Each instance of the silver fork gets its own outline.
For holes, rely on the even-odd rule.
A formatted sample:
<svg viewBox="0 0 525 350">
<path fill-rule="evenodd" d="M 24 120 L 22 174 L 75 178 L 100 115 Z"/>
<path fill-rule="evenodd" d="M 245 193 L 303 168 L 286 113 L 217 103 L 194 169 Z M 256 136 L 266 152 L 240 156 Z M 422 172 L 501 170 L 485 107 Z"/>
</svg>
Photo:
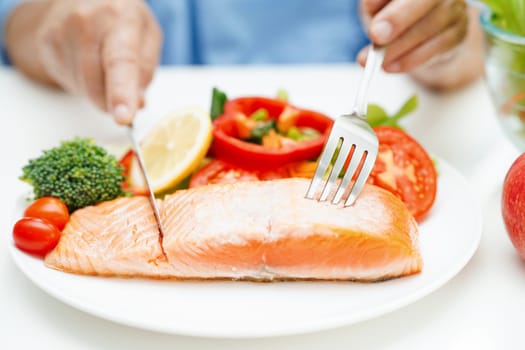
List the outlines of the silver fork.
<svg viewBox="0 0 525 350">
<path fill-rule="evenodd" d="M 362 189 L 374 165 L 377 156 L 378 146 L 377 136 L 366 120 L 367 107 L 368 103 L 367 98 L 371 81 L 384 59 L 385 49 L 373 46 L 369 49 L 362 80 L 360 85 L 354 107 L 354 111 L 348 115 L 340 115 L 335 121 L 318 163 L 315 174 L 307 191 L 306 198 L 325 201 L 333 194 L 332 203 L 338 205 L 348 191 L 344 205 L 349 206 L 354 203 Z M 351 156 L 345 173 L 342 180 L 337 184 L 338 177 L 349 156 Z M 324 187 L 319 197 L 320 188 L 324 183 Z M 355 175 L 356 178 L 352 185 L 348 188 Z M 328 181 L 324 178 L 329 170 Z M 334 195 L 334 188 L 338 189 Z M 333 160 L 333 166 L 329 169 Z M 360 168 L 361 160 L 363 160 Z"/>
</svg>

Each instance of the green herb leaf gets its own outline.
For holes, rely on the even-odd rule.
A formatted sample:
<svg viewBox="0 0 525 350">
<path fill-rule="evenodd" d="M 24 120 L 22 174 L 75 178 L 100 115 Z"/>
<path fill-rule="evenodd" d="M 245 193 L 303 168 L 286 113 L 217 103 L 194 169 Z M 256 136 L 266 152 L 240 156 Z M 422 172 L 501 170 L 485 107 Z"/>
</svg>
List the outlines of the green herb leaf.
<svg viewBox="0 0 525 350">
<path fill-rule="evenodd" d="M 408 114 L 414 111 L 418 106 L 418 100 L 417 95 L 413 95 L 407 100 L 399 110 L 393 117 L 399 119 Z"/>
<path fill-rule="evenodd" d="M 268 119 L 269 119 L 269 114 L 267 110 L 263 108 L 260 108 L 251 114 L 249 118 L 256 121 L 264 121 Z"/>
<path fill-rule="evenodd" d="M 280 89 L 277 91 L 276 98 L 278 99 L 287 102 L 289 101 L 289 96 L 288 92 L 284 89 Z"/>
<path fill-rule="evenodd" d="M 261 144 L 262 142 L 262 138 L 266 135 L 268 134 L 271 129 L 276 129 L 276 123 L 273 119 L 266 122 L 260 122 L 256 127 L 252 129 L 250 138 L 247 141 L 254 143 Z"/>
<path fill-rule="evenodd" d="M 286 137 L 295 141 L 305 141 L 315 139 L 319 137 L 321 135 L 319 131 L 315 129 L 307 127 L 303 127 L 299 128 L 295 126 L 292 126 L 285 135 Z"/>
<path fill-rule="evenodd" d="M 381 107 L 375 104 L 369 104 L 367 114 L 367 120 L 372 127 L 381 126 L 391 126 L 401 128 L 398 123 L 400 119 L 414 111 L 418 106 L 418 100 L 417 95 L 414 95 L 409 98 L 395 114 L 391 116 Z"/>
<path fill-rule="evenodd" d="M 380 106 L 379 105 L 370 103 L 369 105 L 368 103 L 367 116 L 367 120 L 369 124 L 373 127 L 380 125 L 381 125 L 388 119 L 388 115 L 386 111 Z"/>
<path fill-rule="evenodd" d="M 214 87 L 212 91 L 212 96 L 210 112 L 210 116 L 212 121 L 216 119 L 218 117 L 223 114 L 224 110 L 224 106 L 228 99 L 226 94 L 222 91 L 215 87 Z"/>
<path fill-rule="evenodd" d="M 302 135 L 301 136 L 301 132 L 297 127 L 293 126 L 292 127 L 291 126 L 286 134 L 286 137 L 295 141 L 299 141 Z"/>
<path fill-rule="evenodd" d="M 302 127 L 299 129 L 301 133 L 301 137 L 300 140 L 303 141 L 312 140 L 310 139 L 315 139 L 321 136 L 321 133 L 317 130 L 313 128 L 307 127 Z"/>
</svg>

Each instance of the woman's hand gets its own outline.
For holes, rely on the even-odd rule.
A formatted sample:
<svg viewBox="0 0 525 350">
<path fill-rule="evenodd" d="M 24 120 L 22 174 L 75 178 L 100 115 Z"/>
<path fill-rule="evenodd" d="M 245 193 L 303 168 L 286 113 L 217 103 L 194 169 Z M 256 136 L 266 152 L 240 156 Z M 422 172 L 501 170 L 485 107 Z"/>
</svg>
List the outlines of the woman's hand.
<svg viewBox="0 0 525 350">
<path fill-rule="evenodd" d="M 42 2 L 32 2 L 20 5 L 13 13 L 8 23 L 7 34 L 7 49 L 15 64 L 32 77 L 48 83 L 53 83 L 70 92 L 86 96 L 103 110 L 110 112 L 119 124 L 131 124 L 136 111 L 144 105 L 143 92 L 151 80 L 159 59 L 162 37 L 161 30 L 143 0 L 50 0 Z M 34 23 L 33 30 L 22 27 L 28 23 Z"/>
<path fill-rule="evenodd" d="M 371 39 L 374 44 L 388 47 L 384 63 L 384 69 L 388 72 L 404 72 L 409 71 L 425 63 L 437 55 L 444 54 L 463 42 L 467 34 L 468 22 L 468 13 L 466 4 L 464 0 L 361 0 L 361 11 Z M 367 54 L 363 51 L 357 56 L 360 63 L 364 62 Z"/>
</svg>

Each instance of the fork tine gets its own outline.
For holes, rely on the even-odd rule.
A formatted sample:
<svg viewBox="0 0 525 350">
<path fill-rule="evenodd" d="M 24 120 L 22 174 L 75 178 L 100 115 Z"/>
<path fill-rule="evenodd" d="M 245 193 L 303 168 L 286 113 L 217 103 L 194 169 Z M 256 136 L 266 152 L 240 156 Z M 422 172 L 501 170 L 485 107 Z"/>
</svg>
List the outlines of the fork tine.
<svg viewBox="0 0 525 350">
<path fill-rule="evenodd" d="M 323 150 L 314 175 L 308 189 L 307 193 L 305 197 L 309 199 L 313 199 L 316 192 L 323 181 L 324 174 L 325 174 L 330 164 L 332 158 L 340 142 L 341 138 L 337 137 L 331 134 Z"/>
<path fill-rule="evenodd" d="M 326 201 L 331 192 L 344 165 L 345 164 L 351 150 L 353 143 L 347 139 L 342 139 L 342 143 L 336 160 L 331 170 L 329 178 L 325 185 L 324 189 L 321 195 L 319 201 Z"/>
<path fill-rule="evenodd" d="M 349 184 L 354 175 L 363 155 L 365 151 L 363 148 L 356 145 L 353 152 L 352 157 L 349 164 L 344 176 L 336 193 L 332 202 L 334 204 L 338 204 L 341 200 L 346 191 Z"/>
<path fill-rule="evenodd" d="M 345 202 L 345 206 L 349 206 L 354 203 L 358 195 L 362 189 L 375 163 L 376 156 L 377 152 L 369 151 L 365 156 L 364 162 L 361 168 L 356 180 L 346 201 Z"/>
<path fill-rule="evenodd" d="M 335 183 L 341 169 L 346 162 L 347 155 L 350 148 L 348 144 L 344 145 L 344 139 L 350 136 L 355 146 L 351 156 L 350 164 L 331 202 L 337 205 L 343 197 L 349 184 L 357 171 L 356 180 L 350 189 L 350 193 L 344 206 L 353 204 L 370 173 L 375 162 L 378 147 L 377 136 L 366 120 L 367 108 L 367 96 L 372 78 L 383 62 L 385 54 L 385 49 L 372 45 L 367 58 L 363 76 L 358 89 L 354 110 L 351 114 L 341 115 L 335 119 L 329 138 L 307 192 L 306 198 L 313 199 L 323 181 L 324 177 L 334 153 L 336 145 L 343 141 L 335 163 L 320 196 L 319 200 L 326 200 L 331 193 L 331 189 Z M 364 164 L 359 170 L 362 159 Z"/>
</svg>

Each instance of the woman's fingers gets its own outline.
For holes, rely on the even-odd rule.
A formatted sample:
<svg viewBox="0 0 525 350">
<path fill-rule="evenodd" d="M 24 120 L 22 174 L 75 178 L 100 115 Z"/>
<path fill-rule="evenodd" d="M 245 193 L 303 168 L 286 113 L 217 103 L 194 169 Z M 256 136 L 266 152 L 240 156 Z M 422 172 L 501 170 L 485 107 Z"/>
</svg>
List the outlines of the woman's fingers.
<svg viewBox="0 0 525 350">
<path fill-rule="evenodd" d="M 456 25 L 449 27 L 444 31 L 439 33 L 400 57 L 393 61 L 385 64 L 385 70 L 392 72 L 409 71 L 433 59 L 439 59 L 441 54 L 448 52 L 458 45 L 462 41 L 466 34 L 468 26 L 468 18 L 464 17 Z"/>
<path fill-rule="evenodd" d="M 83 46 L 76 49 L 77 54 L 76 57 L 77 61 L 75 70 L 77 77 L 77 84 L 81 90 L 81 93 L 87 97 L 98 107 L 103 110 L 107 110 L 104 76 L 98 47 Z"/>
<path fill-rule="evenodd" d="M 383 66 L 386 71 L 393 72 L 409 71 L 426 62 L 433 57 L 443 53 L 453 48 L 463 41 L 466 35 L 468 18 L 467 6 L 464 0 L 393 0 L 389 1 L 377 0 L 364 0 L 363 4 L 369 11 L 378 10 L 374 7 L 383 6 L 371 20 L 370 29 L 370 35 L 373 42 L 377 45 L 383 45 L 388 47 Z M 366 59 L 366 47 L 358 55 L 357 60 L 360 64 L 364 64 Z"/>
<path fill-rule="evenodd" d="M 110 112 L 119 124 L 131 124 L 138 108 L 144 107 L 144 91 L 150 82 L 159 59 L 162 36 L 159 26 L 143 0 L 56 0 L 51 3 L 39 29 L 37 53 L 42 66 L 50 78 L 67 91 L 87 97 L 101 109 Z"/>
<path fill-rule="evenodd" d="M 143 40 L 140 52 L 141 87 L 144 91 L 148 85 L 149 85 L 153 77 L 156 68 L 159 63 L 160 59 L 163 38 L 161 29 L 148 8 L 146 13 L 144 19 L 144 29 L 142 35 Z"/>
<path fill-rule="evenodd" d="M 357 57 L 357 62 L 362 66 L 364 66 L 366 62 L 366 59 L 368 54 L 369 46 L 365 46 L 367 47 L 362 48 L 358 54 Z"/>
<path fill-rule="evenodd" d="M 72 65 L 75 63 L 74 52 L 68 44 L 68 36 L 69 32 L 63 30 L 64 25 L 51 25 L 46 22 L 44 27 L 37 35 L 37 48 L 35 53 L 47 75 L 57 84 L 66 90 L 72 92 L 79 92 L 74 80 L 74 76 L 72 72 Z"/>
<path fill-rule="evenodd" d="M 385 61 L 384 66 L 387 67 L 402 56 L 407 55 L 408 52 L 413 51 L 419 46 L 423 45 L 434 37 L 452 27 L 458 27 L 456 33 L 461 35 L 456 36 L 456 44 L 461 42 L 465 34 L 461 29 L 468 17 L 466 10 L 466 4 L 462 1 L 442 1 L 438 6 L 434 8 L 393 42 L 388 45 L 388 51 L 385 57 Z M 442 51 L 439 47 L 437 53 Z"/>
<path fill-rule="evenodd" d="M 144 20 L 142 38 L 141 42 L 144 44 L 141 47 L 139 59 L 140 59 L 140 89 L 139 104 L 138 108 L 141 109 L 145 106 L 145 90 L 151 82 L 155 71 L 160 59 L 162 44 L 162 32 L 160 27 L 154 19 L 153 15 L 147 10 Z"/>
<path fill-rule="evenodd" d="M 119 124 L 127 125 L 131 124 L 140 103 L 141 90 L 140 85 L 140 54 L 141 28 L 140 23 L 135 23 L 140 19 L 134 18 L 121 22 L 109 32 L 102 45 L 102 65 L 105 77 L 106 103 L 108 110 Z"/>
<path fill-rule="evenodd" d="M 372 41 L 378 45 L 387 45 L 402 35 L 407 29 L 411 27 L 442 1 L 449 1 L 447 0 L 392 0 L 374 16 L 370 24 L 370 36 Z"/>
<path fill-rule="evenodd" d="M 362 2 L 363 6 L 362 8 L 365 12 L 366 15 L 371 17 L 373 16 L 383 8 L 387 3 L 391 1 L 392 0 L 363 0 Z"/>
<path fill-rule="evenodd" d="M 70 37 L 68 41 L 71 43 L 70 48 L 75 59 L 74 64 L 71 69 L 79 93 L 86 96 L 102 110 L 106 110 L 105 85 L 100 54 L 100 44 L 98 40 L 97 29 L 85 22 L 81 21 L 77 21 L 76 25 L 69 27 L 69 33 Z"/>
</svg>

